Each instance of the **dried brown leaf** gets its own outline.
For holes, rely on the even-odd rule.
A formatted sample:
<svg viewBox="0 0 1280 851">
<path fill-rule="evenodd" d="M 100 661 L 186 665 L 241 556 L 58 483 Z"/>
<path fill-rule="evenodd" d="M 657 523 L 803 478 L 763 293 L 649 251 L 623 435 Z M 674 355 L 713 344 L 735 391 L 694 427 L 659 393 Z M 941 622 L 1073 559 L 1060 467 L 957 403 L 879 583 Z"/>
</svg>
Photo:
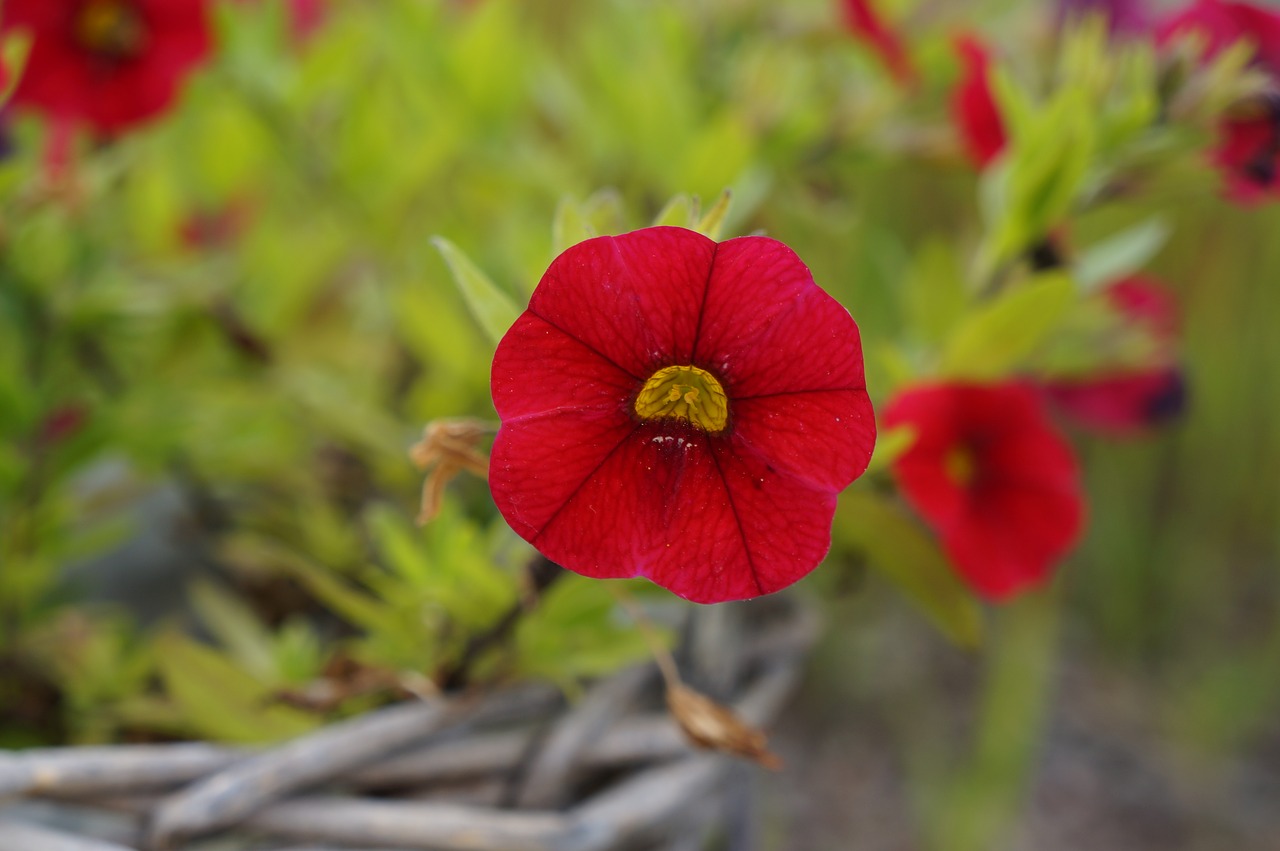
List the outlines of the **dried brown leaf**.
<svg viewBox="0 0 1280 851">
<path fill-rule="evenodd" d="M 772 770 L 782 768 L 782 760 L 768 749 L 766 736 L 763 732 L 747 724 L 730 709 L 679 683 L 668 684 L 666 697 L 669 710 L 688 739 L 698 747 L 744 757 Z"/>
</svg>

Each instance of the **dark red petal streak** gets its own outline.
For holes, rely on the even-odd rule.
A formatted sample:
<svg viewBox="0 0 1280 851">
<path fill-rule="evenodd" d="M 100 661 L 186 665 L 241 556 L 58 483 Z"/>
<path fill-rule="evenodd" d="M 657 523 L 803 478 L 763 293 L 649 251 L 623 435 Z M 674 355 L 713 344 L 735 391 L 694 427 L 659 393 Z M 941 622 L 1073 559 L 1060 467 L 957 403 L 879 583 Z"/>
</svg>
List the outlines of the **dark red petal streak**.
<svg viewBox="0 0 1280 851">
<path fill-rule="evenodd" d="M 642 382 L 659 368 L 676 363 L 688 363 L 704 295 L 718 245 L 704 236 L 681 228 L 659 227 L 634 232 L 618 237 L 597 237 L 571 247 L 553 261 L 531 299 L 529 310 L 606 358 Z"/>
<path fill-rule="evenodd" d="M 858 328 L 846 309 L 815 284 L 809 270 L 788 246 L 766 237 L 743 237 L 721 243 L 709 281 L 693 361 L 721 377 L 731 401 L 772 394 L 830 390 L 865 390 L 865 381 Z"/>
</svg>

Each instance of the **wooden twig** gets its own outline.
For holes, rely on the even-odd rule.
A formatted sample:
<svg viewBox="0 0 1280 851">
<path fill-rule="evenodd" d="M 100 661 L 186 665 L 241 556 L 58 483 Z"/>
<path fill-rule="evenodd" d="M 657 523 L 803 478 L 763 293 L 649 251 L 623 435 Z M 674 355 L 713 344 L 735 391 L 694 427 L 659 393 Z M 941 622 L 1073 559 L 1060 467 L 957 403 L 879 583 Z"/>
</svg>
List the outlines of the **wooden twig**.
<svg viewBox="0 0 1280 851">
<path fill-rule="evenodd" d="M 515 690 L 476 701 L 448 700 L 387 708 L 272 749 L 257 752 L 203 745 L 127 746 L 0 755 L 0 794 L 42 797 L 151 817 L 148 848 L 167 848 L 186 836 L 231 828 L 296 843 L 320 843 L 293 851 L 326 851 L 325 846 L 475 851 L 609 851 L 698 834 L 719 811 L 730 759 L 693 751 L 668 715 L 625 716 L 644 687 L 642 672 L 625 672 L 599 685 L 554 727 L 539 749 L 530 750 L 537 734 L 527 721 L 561 704 L 559 694 L 548 687 Z M 793 608 L 784 614 L 763 610 L 752 639 L 741 644 L 745 685 L 732 710 L 749 724 L 765 725 L 777 715 L 801 675 L 800 662 L 817 632 L 816 622 Z M 544 809 L 572 804 L 572 791 L 586 772 L 650 764 L 667 762 L 638 773 L 563 813 Z M 504 810 L 491 805 L 514 765 L 533 752 L 520 801 L 538 812 Z M 282 798 L 324 783 L 332 790 L 399 789 L 401 800 L 371 799 L 342 794 Z M 64 850 L 61 846 L 10 842 L 0 820 L 0 848 Z M 521 722 L 522 729 L 473 736 L 471 730 L 505 722 Z M 120 851 L 121 846 L 86 840 L 90 845 L 68 846 L 65 851 Z M 166 799 L 160 792 L 203 778 Z M 442 802 L 448 795 L 472 803 Z"/>
<path fill-rule="evenodd" d="M 585 847 L 576 830 L 564 816 L 548 813 L 523 813 L 447 804 L 315 797 L 277 803 L 248 819 L 242 826 L 247 830 L 290 839 L 345 844 L 399 845 L 405 848 L 441 851 L 573 851 Z"/>
<path fill-rule="evenodd" d="M 160 790 L 185 783 L 223 769 L 244 758 L 246 752 L 200 743 L 185 744 L 85 747 L 69 749 L 51 748 L 0 754 L 0 798 L 51 794 L 68 795 L 92 795 L 111 790 Z"/>
<path fill-rule="evenodd" d="M 709 806 L 715 799 L 719 783 L 730 758 L 716 754 L 699 754 L 669 765 L 648 770 L 607 790 L 576 809 L 572 814 L 574 827 L 583 836 L 591 837 L 590 844 L 584 847 L 592 851 L 602 851 L 662 839 L 673 823 L 681 822 L 680 816 L 691 808 Z"/>
<path fill-rule="evenodd" d="M 148 832 L 148 847 L 159 850 L 172 847 L 177 839 L 233 825 L 264 806 L 295 791 L 308 788 L 342 775 L 423 739 L 446 725 L 478 710 L 475 701 L 461 701 L 451 704 L 442 700 L 434 703 L 412 702 L 389 707 L 326 728 L 251 757 L 222 770 L 171 796 L 155 810 Z"/>
<path fill-rule="evenodd" d="M 609 727 L 622 717 L 638 696 L 655 678 L 655 671 L 650 665 L 638 665 L 623 671 L 594 687 L 581 703 L 558 720 L 531 763 L 516 798 L 517 806 L 526 809 L 555 809 L 569 803 L 583 752 L 596 742 Z"/>
<path fill-rule="evenodd" d="M 82 836 L 14 820 L 0 820 L 0 849 L 16 851 L 135 851 L 126 846 L 98 839 L 82 837 Z"/>
</svg>

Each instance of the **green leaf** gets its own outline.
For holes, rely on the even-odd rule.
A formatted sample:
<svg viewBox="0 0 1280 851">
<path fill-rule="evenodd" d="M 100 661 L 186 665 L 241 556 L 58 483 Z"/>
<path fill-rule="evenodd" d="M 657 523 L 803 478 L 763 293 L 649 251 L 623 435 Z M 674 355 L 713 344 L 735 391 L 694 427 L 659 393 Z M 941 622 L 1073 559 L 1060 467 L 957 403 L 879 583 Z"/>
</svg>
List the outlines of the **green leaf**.
<svg viewBox="0 0 1280 851">
<path fill-rule="evenodd" d="M 179 634 L 170 633 L 158 637 L 156 648 L 161 675 L 166 691 L 182 711 L 184 719 L 199 735 L 219 740 L 243 743 L 271 742 L 299 735 L 317 726 L 317 719 L 290 707 L 272 703 L 270 690 L 257 681 L 232 660 Z"/>
<path fill-rule="evenodd" d="M 1010 375 L 1045 342 L 1062 321 L 1076 299 L 1075 284 L 1066 274 L 1050 273 L 1035 278 L 1006 292 L 994 301 L 971 312 L 952 334 L 943 355 L 940 371 L 944 377 L 991 381 Z"/>
<path fill-rule="evenodd" d="M 566 687 L 572 687 L 576 679 L 611 672 L 629 663 L 649 657 L 649 646 L 640 630 L 616 617 L 617 604 L 613 596 L 601 581 L 567 574 L 555 584 L 539 602 L 539 606 L 521 620 L 516 631 L 517 663 L 520 671 L 527 676 L 546 677 Z"/>
<path fill-rule="evenodd" d="M 1168 239 L 1172 229 L 1162 217 L 1154 217 L 1142 223 L 1093 245 L 1079 254 L 1075 268 L 1075 277 L 1081 289 L 1085 291 L 1095 290 L 1140 270 L 1158 253 Z"/>
<path fill-rule="evenodd" d="M 1065 218 L 1084 188 L 1086 175 L 1095 151 L 1097 130 L 1093 105 L 1081 87 L 1065 86 L 1044 107 L 1023 113 L 1027 106 L 1007 74 L 997 71 L 993 78 L 997 95 L 1003 103 L 1021 103 L 1018 121 L 1012 123 L 1009 146 L 999 163 L 985 175 L 981 192 L 989 226 L 978 264 L 984 275 L 1032 246 Z"/>
<path fill-rule="evenodd" d="M 271 634 L 244 602 L 209 580 L 200 580 L 193 585 L 189 592 L 191 603 L 204 624 L 244 669 L 263 681 L 272 681 L 276 675 Z"/>
<path fill-rule="evenodd" d="M 497 344 L 519 315 L 520 311 L 508 295 L 499 288 L 459 249 L 443 237 L 437 236 L 432 239 L 432 243 L 441 253 L 449 267 L 455 282 L 472 314 L 493 344 Z"/>
<path fill-rule="evenodd" d="M 552 255 L 557 256 L 569 247 L 597 235 L 596 231 L 590 223 L 581 206 L 566 196 L 558 204 L 552 226 Z"/>
<path fill-rule="evenodd" d="M 873 473 L 887 468 L 912 446 L 917 436 L 915 430 L 909 426 L 900 426 L 878 433 L 872 457 L 866 472 Z"/>
<path fill-rule="evenodd" d="M 694 229 L 715 241 L 720 240 L 725 220 L 729 211 L 732 198 L 731 190 L 726 189 L 720 196 L 714 205 L 701 218 Z"/>
<path fill-rule="evenodd" d="M 926 243 L 916 256 L 902 290 L 907 317 L 912 331 L 921 342 L 932 346 L 941 343 L 963 315 L 968 300 L 963 273 L 958 259 L 950 244 L 937 238 Z"/>
<path fill-rule="evenodd" d="M 693 228 L 699 219 L 699 203 L 696 199 L 686 194 L 682 193 L 672 197 L 654 219 L 653 226 L 674 226 L 684 228 Z"/>
<path fill-rule="evenodd" d="M 0 107 L 6 103 L 12 94 L 20 78 L 30 51 L 31 37 L 23 31 L 11 32 L 0 41 L 0 69 L 4 69 L 6 75 L 3 86 L 0 90 Z"/>
<path fill-rule="evenodd" d="M 932 538 L 895 503 L 865 490 L 852 490 L 841 494 L 833 533 L 844 543 L 865 552 L 870 566 L 896 585 L 946 637 L 957 644 L 968 647 L 978 647 L 983 637 L 982 609 L 961 582 Z"/>
</svg>

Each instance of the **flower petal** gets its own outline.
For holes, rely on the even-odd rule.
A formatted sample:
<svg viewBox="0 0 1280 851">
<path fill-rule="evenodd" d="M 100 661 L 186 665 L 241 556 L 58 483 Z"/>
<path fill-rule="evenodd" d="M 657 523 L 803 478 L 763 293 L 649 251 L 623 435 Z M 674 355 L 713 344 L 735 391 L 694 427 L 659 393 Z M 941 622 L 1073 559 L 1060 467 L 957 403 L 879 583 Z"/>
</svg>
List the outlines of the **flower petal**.
<svg viewBox="0 0 1280 851">
<path fill-rule="evenodd" d="M 872 454 L 876 432 L 874 416 L 867 393 L 858 389 L 791 393 L 756 397 L 734 402 L 734 428 L 736 437 L 765 457 L 776 467 L 819 488 L 837 491 L 847 486 L 865 470 Z"/>
<path fill-rule="evenodd" d="M 743 237 L 720 243 L 708 284 L 693 361 L 723 378 L 730 400 L 787 392 L 840 389 L 865 390 L 865 381 L 858 328 L 847 310 L 816 285 L 806 265 L 785 244 L 763 237 Z"/>
<path fill-rule="evenodd" d="M 699 316 L 717 247 L 715 242 L 691 230 L 660 226 L 613 237 L 596 237 L 567 249 L 553 261 L 531 299 L 529 310 L 641 381 L 663 366 L 690 362 Z"/>
<path fill-rule="evenodd" d="M 543 529 L 589 482 L 609 457 L 637 427 L 623 412 L 603 410 L 553 412 L 503 424 L 495 438 L 490 465 L 491 491 L 499 511 L 517 533 L 532 542 Z"/>
<path fill-rule="evenodd" d="M 979 593 L 991 600 L 1004 600 L 1023 589 L 1043 581 L 1057 561 L 1068 551 L 1080 532 L 1084 515 L 1083 503 L 1075 494 L 1029 487 L 1017 488 L 995 487 L 971 500 L 964 515 L 941 533 L 944 548 L 959 571 Z"/>
<path fill-rule="evenodd" d="M 954 385 L 921 386 L 897 396 L 885 410 L 886 426 L 910 425 L 918 435 L 914 445 L 895 462 L 892 471 L 905 497 L 939 535 L 945 551 L 958 571 L 980 595 L 999 600 L 1043 579 L 1079 536 L 1084 514 L 1076 462 L 1069 445 L 1052 427 L 1034 390 L 1022 384 L 986 385 Z M 967 474 L 958 474 L 949 468 L 958 452 L 973 466 Z"/>
<path fill-rule="evenodd" d="M 699 604 L 749 598 L 781 589 L 814 569 L 829 547 L 835 492 L 816 488 L 779 471 L 744 444 L 710 436 L 678 421 L 642 423 L 613 443 L 620 430 L 579 431 L 592 420 L 580 414 L 537 417 L 519 423 L 495 450 L 492 477 L 500 509 L 517 531 L 551 559 L 576 572 L 599 578 L 643 576 Z M 510 500 L 512 480 L 536 471 L 544 471 L 526 496 Z M 552 461 L 576 442 L 575 433 L 591 448 L 557 469 Z"/>
<path fill-rule="evenodd" d="M 580 410 L 598 408 L 626 411 L 639 386 L 638 381 L 601 354 L 527 310 L 517 320 L 500 341 L 492 364 L 491 385 L 495 408 L 503 421 L 561 410 Z"/>
</svg>

